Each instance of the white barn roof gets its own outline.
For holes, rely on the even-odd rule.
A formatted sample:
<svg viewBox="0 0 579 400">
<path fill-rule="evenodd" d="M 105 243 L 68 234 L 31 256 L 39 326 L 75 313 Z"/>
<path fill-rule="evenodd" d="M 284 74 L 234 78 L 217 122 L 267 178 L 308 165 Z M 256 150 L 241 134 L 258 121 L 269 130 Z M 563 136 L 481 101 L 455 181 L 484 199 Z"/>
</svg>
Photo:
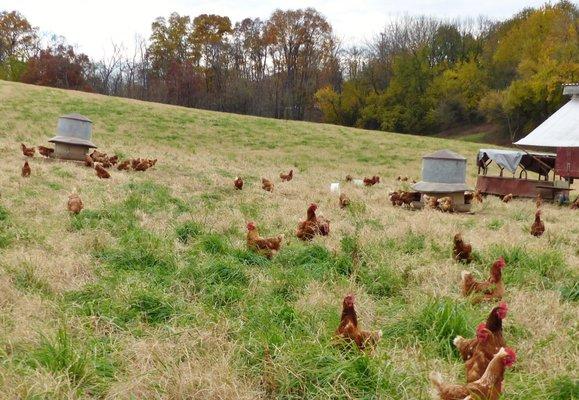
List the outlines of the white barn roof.
<svg viewBox="0 0 579 400">
<path fill-rule="evenodd" d="M 571 100 L 525 137 L 513 144 L 524 146 L 555 147 L 579 147 L 579 95 L 574 95 Z"/>
</svg>

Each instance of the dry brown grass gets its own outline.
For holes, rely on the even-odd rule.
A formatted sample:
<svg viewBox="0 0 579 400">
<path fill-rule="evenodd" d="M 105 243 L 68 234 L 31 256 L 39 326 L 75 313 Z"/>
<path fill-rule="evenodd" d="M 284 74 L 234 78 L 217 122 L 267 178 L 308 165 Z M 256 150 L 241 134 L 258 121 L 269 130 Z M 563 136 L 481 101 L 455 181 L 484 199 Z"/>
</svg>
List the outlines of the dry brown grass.
<svg viewBox="0 0 579 400">
<path fill-rule="evenodd" d="M 123 202 L 131 191 L 127 186 L 154 183 L 187 205 L 187 211 L 177 213 L 167 204 L 155 210 L 136 209 L 136 224 L 174 249 L 178 269 L 184 269 L 193 246 L 180 243 L 173 237 L 176 225 L 192 220 L 226 240 L 231 248 L 243 248 L 245 221 L 256 220 L 264 235 L 283 233 L 295 252 L 303 247 L 292 234 L 310 202 L 318 203 L 320 213 L 331 220 L 331 236 L 315 239 L 311 246 L 320 245 L 338 255 L 343 236 L 357 236 L 368 269 L 387 266 L 406 282 L 393 296 L 375 296 L 355 277 L 325 281 L 304 279 L 299 297 L 289 303 L 299 319 L 320 321 L 309 338 L 292 335 L 292 344 L 273 349 L 275 370 L 279 372 L 279 397 L 292 398 L 284 385 L 308 377 L 294 347 L 316 343 L 323 347 L 335 328 L 326 325 L 337 320 L 342 296 L 349 291 L 356 292 L 363 325 L 369 329 L 393 326 L 413 310 L 420 310 L 430 299 L 448 297 L 463 305 L 457 286 L 461 269 L 469 268 L 484 276 L 497 246 L 519 248 L 527 254 L 559 253 L 567 269 L 576 272 L 579 265 L 579 213 L 550 204 L 543 205 L 546 233 L 541 239 L 529 235 L 535 205 L 533 200 L 516 199 L 506 205 L 495 197 L 473 207 L 474 214 L 445 214 L 429 210 L 414 212 L 391 207 L 386 194 L 402 186 L 394 180 L 399 174 L 419 179 L 421 155 L 446 147 L 469 157 L 468 183 L 473 185 L 477 174 L 473 162 L 478 146 L 470 143 L 310 124 L 232 115 L 0 82 L 0 204 L 10 213 L 6 229 L 11 242 L 0 250 L 0 398 L 44 397 L 49 398 L 194 398 L 217 399 L 266 397 L 255 361 L 253 339 L 244 329 L 248 312 L 242 305 L 255 297 L 262 307 L 271 286 L 283 281 L 276 274 L 288 266 L 248 269 L 249 283 L 238 311 L 213 309 L 203 302 L 203 295 L 183 283 L 163 282 L 162 290 L 187 305 L 183 315 L 193 315 L 192 323 L 180 322 L 180 314 L 162 325 L 133 321 L 129 328 L 118 327 L 104 316 L 87 316 L 77 312 L 68 296 L 94 284 L 102 284 L 115 274 L 95 254 L 122 244 L 122 232 L 101 227 L 74 230 L 66 208 L 67 195 L 77 188 L 86 207 L 82 213 L 108 209 Z M 577 377 L 577 325 L 579 310 L 576 302 L 562 298 L 556 281 L 525 286 L 523 272 L 507 288 L 508 315 L 506 337 L 521 356 L 505 387 L 507 398 L 549 399 L 549 382 L 563 376 Z M 85 113 L 95 122 L 93 139 L 105 152 L 160 159 L 156 168 L 143 173 L 113 171 L 111 180 L 99 180 L 90 169 L 74 163 L 49 161 L 35 157 L 31 162 L 32 176 L 26 180 L 19 177 L 23 159 L 17 144 L 40 145 L 52 136 L 58 115 L 73 111 Z M 427 373 L 438 368 L 458 382 L 463 371 L 460 362 L 437 355 L 424 343 L 407 338 L 385 337 L 370 361 L 390 366 L 400 380 L 395 383 L 399 399 L 428 398 Z M 55 371 L 30 361 L 43 336 L 52 337 L 62 325 L 69 329 L 74 344 L 89 355 L 103 350 L 113 366 L 111 374 L 97 372 L 92 385 L 72 380 L 66 371 Z M 318 391 L 300 392 L 305 397 L 373 397 L 350 382 L 326 386 L 320 374 Z M 465 267 L 450 259 L 452 236 L 459 231 L 484 262 Z M 135 288 L 149 288 L 157 277 L 120 274 L 128 282 L 110 293 L 129 303 Z M 338 181 L 353 203 L 351 210 L 340 210 L 337 196 L 329 193 L 329 183 Z M 381 183 L 369 189 L 343 182 L 347 173 L 357 177 L 380 175 Z M 424 244 L 415 251 L 400 250 L 409 237 L 418 237 Z M 263 176 L 275 179 L 275 192 L 263 192 L 258 181 Z M 294 168 L 294 179 L 288 183 L 279 182 L 278 173 Z M 239 175 L 247 182 L 242 192 L 234 191 L 232 180 Z M 468 308 L 469 315 L 484 315 L 488 307 Z M 214 256 L 199 252 L 198 262 L 210 262 Z M 387 393 L 375 388 L 377 397 L 388 398 Z M 517 272 L 507 265 L 506 275 Z"/>
</svg>

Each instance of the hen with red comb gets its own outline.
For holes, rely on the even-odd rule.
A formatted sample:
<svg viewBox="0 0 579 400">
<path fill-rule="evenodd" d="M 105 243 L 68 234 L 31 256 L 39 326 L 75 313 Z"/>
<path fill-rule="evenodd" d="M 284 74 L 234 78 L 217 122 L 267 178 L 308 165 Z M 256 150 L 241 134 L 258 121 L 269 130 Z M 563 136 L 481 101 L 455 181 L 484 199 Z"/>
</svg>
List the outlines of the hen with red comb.
<svg viewBox="0 0 579 400">
<path fill-rule="evenodd" d="M 502 271 L 505 267 L 506 263 L 503 257 L 499 257 L 491 266 L 490 275 L 488 279 L 484 281 L 476 281 L 471 272 L 465 270 L 461 272 L 461 288 L 462 294 L 466 297 L 475 294 L 479 294 L 472 299 L 476 302 L 482 300 L 501 299 L 505 293 L 505 288 L 502 276 Z"/>
<path fill-rule="evenodd" d="M 490 362 L 486 366 L 484 371 L 478 379 L 469 382 L 465 385 L 452 384 L 444 383 L 440 373 L 431 373 L 430 379 L 438 395 L 441 400 L 468 400 L 472 399 L 489 400 L 498 400 L 501 396 L 506 368 L 512 366 L 516 359 L 514 351 L 507 348 L 501 347 L 496 353 L 492 355 Z"/>
</svg>

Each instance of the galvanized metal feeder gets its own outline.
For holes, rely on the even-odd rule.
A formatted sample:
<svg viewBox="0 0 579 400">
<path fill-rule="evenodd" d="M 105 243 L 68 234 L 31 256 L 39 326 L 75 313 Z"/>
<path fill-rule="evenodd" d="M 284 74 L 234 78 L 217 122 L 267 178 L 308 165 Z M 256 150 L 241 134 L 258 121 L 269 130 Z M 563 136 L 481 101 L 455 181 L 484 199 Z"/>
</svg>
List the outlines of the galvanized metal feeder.
<svg viewBox="0 0 579 400">
<path fill-rule="evenodd" d="M 455 211 L 462 212 L 466 212 L 470 211 L 471 205 L 465 202 L 465 191 L 470 190 L 466 183 L 466 158 L 456 153 L 449 150 L 441 150 L 423 157 L 422 166 L 422 181 L 412 185 L 412 189 L 421 193 L 422 197 L 426 195 L 437 198 L 448 197 L 452 198 Z"/>
<path fill-rule="evenodd" d="M 59 118 L 57 128 L 57 135 L 48 141 L 55 144 L 55 150 L 53 154 L 54 158 L 83 161 L 91 148 L 98 148 L 91 140 L 92 134 L 92 121 L 86 117 L 75 113 L 62 116 Z"/>
</svg>

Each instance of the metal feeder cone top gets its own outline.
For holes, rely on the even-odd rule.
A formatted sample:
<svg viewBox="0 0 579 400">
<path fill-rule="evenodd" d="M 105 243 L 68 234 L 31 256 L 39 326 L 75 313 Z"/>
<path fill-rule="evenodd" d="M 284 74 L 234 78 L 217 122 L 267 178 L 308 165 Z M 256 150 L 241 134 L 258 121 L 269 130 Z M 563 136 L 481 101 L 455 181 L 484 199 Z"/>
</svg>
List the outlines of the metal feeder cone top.
<svg viewBox="0 0 579 400">
<path fill-rule="evenodd" d="M 58 158 L 76 160 L 84 160 L 85 156 L 91 148 L 98 148 L 91 140 L 92 136 L 92 121 L 86 117 L 75 113 L 62 116 L 59 118 L 57 128 L 57 135 L 48 141 L 55 144 L 54 158 Z"/>
</svg>

